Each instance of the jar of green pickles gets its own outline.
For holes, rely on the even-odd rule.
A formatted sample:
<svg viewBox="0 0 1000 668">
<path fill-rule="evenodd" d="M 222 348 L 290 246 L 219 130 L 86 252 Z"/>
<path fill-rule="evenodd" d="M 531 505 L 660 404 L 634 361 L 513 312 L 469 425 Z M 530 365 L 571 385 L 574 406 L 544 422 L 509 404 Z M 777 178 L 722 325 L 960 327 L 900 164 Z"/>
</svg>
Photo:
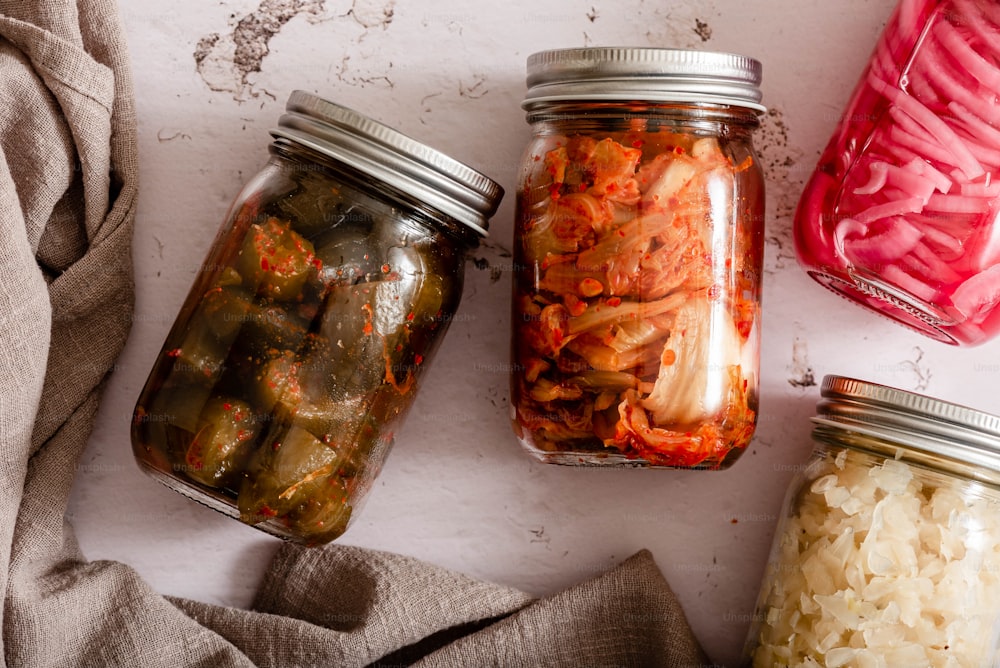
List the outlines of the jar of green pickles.
<svg viewBox="0 0 1000 668">
<path fill-rule="evenodd" d="M 143 471 L 182 494 L 272 534 L 307 544 L 323 544 L 342 535 L 379 470 L 420 382 L 460 302 L 466 253 L 476 246 L 502 196 L 502 188 L 479 172 L 360 114 L 301 91 L 295 91 L 273 135 L 269 161 L 238 195 L 164 344 L 135 408 L 131 437 L 135 456 Z"/>
</svg>

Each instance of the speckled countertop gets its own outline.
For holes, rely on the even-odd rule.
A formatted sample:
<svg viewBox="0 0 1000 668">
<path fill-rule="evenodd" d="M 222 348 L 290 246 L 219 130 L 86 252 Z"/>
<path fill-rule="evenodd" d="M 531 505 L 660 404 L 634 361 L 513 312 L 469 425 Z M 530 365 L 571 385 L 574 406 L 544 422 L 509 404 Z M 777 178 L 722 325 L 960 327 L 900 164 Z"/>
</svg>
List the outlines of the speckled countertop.
<svg viewBox="0 0 1000 668">
<path fill-rule="evenodd" d="M 713 662 L 734 664 L 742 645 L 786 485 L 809 451 L 809 425 L 822 375 L 836 372 L 920 392 L 1000 413 L 1000 341 L 967 351 L 946 347 L 864 312 L 814 285 L 795 264 L 790 234 L 790 213 L 893 4 L 890 0 L 739 0 L 578 2 L 550 0 L 478 4 L 445 0 L 405 3 L 388 0 L 184 0 L 157 4 L 119 0 L 133 59 L 139 124 L 141 192 L 135 234 L 137 310 L 130 340 L 107 390 L 96 431 L 80 465 L 69 513 L 87 557 L 125 560 L 162 593 L 246 607 L 277 541 L 194 503 L 144 477 L 133 463 L 128 438 L 129 417 L 146 375 L 231 199 L 264 162 L 269 135 L 291 90 L 300 87 L 368 114 L 490 174 L 513 193 L 515 169 L 529 133 L 520 106 L 526 56 L 538 50 L 579 45 L 644 45 L 705 48 L 750 54 L 764 62 L 764 100 L 770 109 L 755 139 L 769 176 L 760 425 L 747 454 L 725 473 L 571 469 L 536 464 L 521 452 L 509 430 L 507 392 L 509 278 L 513 199 L 510 195 L 493 221 L 491 240 L 469 265 L 464 302 L 363 512 L 342 542 L 408 554 L 473 575 L 544 595 L 588 577 L 645 547 L 651 550 Z"/>
</svg>

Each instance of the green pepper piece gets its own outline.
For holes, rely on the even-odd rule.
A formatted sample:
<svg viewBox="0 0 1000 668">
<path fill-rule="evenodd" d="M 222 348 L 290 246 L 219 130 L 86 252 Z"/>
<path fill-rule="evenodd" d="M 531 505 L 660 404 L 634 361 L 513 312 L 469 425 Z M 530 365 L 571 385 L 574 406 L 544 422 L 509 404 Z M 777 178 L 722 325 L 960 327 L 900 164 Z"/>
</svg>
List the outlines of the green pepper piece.
<svg viewBox="0 0 1000 668">
<path fill-rule="evenodd" d="M 338 226 L 316 240 L 316 255 L 322 264 L 320 271 L 320 280 L 328 287 L 339 285 L 349 285 L 379 277 L 383 263 L 370 240 L 367 231 L 357 226 L 346 227 Z"/>
<path fill-rule="evenodd" d="M 309 544 L 323 544 L 335 539 L 344 533 L 350 520 L 353 508 L 348 502 L 349 492 L 344 480 L 334 477 L 328 477 L 314 486 L 309 494 L 305 496 L 302 502 L 288 513 L 285 519 L 286 524 Z"/>
<path fill-rule="evenodd" d="M 346 220 L 355 220 L 358 216 L 354 213 L 353 192 L 344 193 L 340 188 L 330 187 L 329 175 L 312 172 L 304 172 L 300 170 L 291 176 L 296 182 L 296 188 L 282 197 L 270 203 L 268 209 L 281 218 L 294 221 L 294 229 L 300 234 L 311 239 L 331 226 Z"/>
<path fill-rule="evenodd" d="M 385 373 L 384 342 L 375 329 L 375 303 L 380 283 L 361 283 L 356 285 L 336 287 L 330 290 L 324 303 L 316 345 L 305 358 L 304 365 L 309 371 L 309 375 L 324 389 L 310 391 L 324 391 L 332 396 L 353 396 L 369 392 L 381 383 Z"/>
<path fill-rule="evenodd" d="M 187 383 L 177 378 L 169 378 L 156 395 L 149 410 L 149 414 L 158 422 L 175 425 L 189 434 L 193 434 L 197 428 L 197 421 L 212 392 L 212 387 L 202 383 Z"/>
<path fill-rule="evenodd" d="M 237 285 L 218 285 L 205 293 L 194 317 L 204 321 L 210 331 L 226 346 L 230 346 L 239 333 L 244 324 L 256 318 L 256 308 L 247 293 Z"/>
<path fill-rule="evenodd" d="M 242 521 L 252 525 L 270 518 L 283 516 L 307 500 L 315 485 L 332 476 L 338 476 L 339 467 L 346 458 L 346 453 L 321 442 L 306 429 L 293 424 L 275 440 L 270 434 L 258 451 L 248 469 L 237 499 Z M 283 427 L 276 426 L 271 432 L 280 434 Z"/>
<path fill-rule="evenodd" d="M 250 226 L 240 253 L 237 265 L 247 288 L 262 296 L 281 301 L 295 300 L 300 294 L 316 264 L 313 246 L 310 242 L 292 229 L 289 224 L 272 217 L 263 224 L 254 224 Z"/>
<path fill-rule="evenodd" d="M 366 403 L 363 395 L 346 395 L 339 399 L 326 395 L 323 391 L 307 392 L 308 399 L 293 407 L 288 407 L 293 414 L 295 424 L 305 428 L 318 439 L 324 442 L 338 441 L 342 443 L 350 443 L 352 434 L 356 433 L 367 417 Z M 313 386 L 318 388 L 318 384 Z"/>
<path fill-rule="evenodd" d="M 245 457 L 258 432 L 258 426 L 249 404 L 231 397 L 213 397 L 206 405 L 199 418 L 196 431 L 189 443 L 185 457 L 185 471 L 190 478 L 212 487 L 221 487 L 231 482 L 242 470 Z"/>
<path fill-rule="evenodd" d="M 278 355 L 264 362 L 255 375 L 253 387 L 251 391 L 257 404 L 263 412 L 270 412 L 279 401 L 292 410 L 302 401 L 302 391 L 299 376 L 301 367 L 301 363 L 291 351 L 281 351 Z"/>
<path fill-rule="evenodd" d="M 152 410 L 158 414 L 164 416 L 164 420 L 192 433 L 195 431 L 198 417 L 214 386 L 219 380 L 224 370 L 224 363 L 228 350 L 227 345 L 219 341 L 202 318 L 193 318 L 180 347 L 167 350 L 163 353 L 173 361 L 163 386 L 156 398 Z"/>
</svg>

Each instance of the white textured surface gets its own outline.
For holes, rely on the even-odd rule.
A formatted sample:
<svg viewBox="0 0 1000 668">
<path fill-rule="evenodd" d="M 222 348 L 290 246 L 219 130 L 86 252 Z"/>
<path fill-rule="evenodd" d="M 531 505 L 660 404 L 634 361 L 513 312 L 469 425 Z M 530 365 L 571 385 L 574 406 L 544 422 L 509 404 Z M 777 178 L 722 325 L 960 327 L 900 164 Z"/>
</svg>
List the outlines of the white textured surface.
<svg viewBox="0 0 1000 668">
<path fill-rule="evenodd" d="M 1000 413 L 1000 341 L 967 351 L 938 344 L 849 305 L 808 280 L 794 262 L 789 233 L 791 209 L 893 5 L 889 0 L 739 0 L 578 2 L 547 0 L 501 3 L 286 0 L 179 0 L 164 4 L 120 0 L 133 58 L 140 132 L 141 192 L 134 247 L 138 303 L 132 335 L 105 397 L 97 429 L 80 466 L 69 513 L 87 557 L 127 561 L 163 593 L 247 607 L 277 541 L 187 500 L 144 477 L 133 463 L 128 438 L 129 417 L 146 375 L 230 201 L 265 160 L 268 135 L 291 89 L 302 88 L 360 110 L 501 180 L 509 195 L 492 225 L 493 244 L 511 247 L 514 172 L 529 131 L 520 108 L 525 57 L 536 50 L 577 45 L 642 45 L 696 47 L 749 54 L 764 62 L 764 102 L 772 109 L 756 141 L 770 175 L 761 421 L 750 451 L 726 473 L 575 470 L 536 464 L 520 451 L 508 427 L 507 408 L 509 263 L 494 248 L 479 252 L 489 269 L 470 264 L 464 302 L 368 503 L 343 542 L 404 553 L 542 595 L 587 578 L 644 547 L 651 549 L 713 662 L 732 665 L 740 653 L 786 483 L 809 452 L 808 429 L 823 373 L 848 374 Z M 267 26 L 277 28 L 256 71 L 238 21 L 252 12 L 273 19 L 257 23 L 257 47 Z"/>
</svg>

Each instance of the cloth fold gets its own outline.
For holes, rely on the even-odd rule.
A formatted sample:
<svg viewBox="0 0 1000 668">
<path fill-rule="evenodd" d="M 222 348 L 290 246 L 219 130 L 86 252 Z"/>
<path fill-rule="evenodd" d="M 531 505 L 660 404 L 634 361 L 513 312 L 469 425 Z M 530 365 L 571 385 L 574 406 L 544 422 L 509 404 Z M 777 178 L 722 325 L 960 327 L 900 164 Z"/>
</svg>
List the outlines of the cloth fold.
<svg viewBox="0 0 1000 668">
<path fill-rule="evenodd" d="M 539 601 L 517 590 L 478 581 L 402 556 L 340 545 L 317 550 L 285 545 L 278 551 L 251 611 L 162 597 L 124 563 L 85 560 L 64 517 L 77 463 L 92 429 L 104 383 L 128 336 L 133 306 L 131 244 L 138 183 L 136 123 L 127 50 L 115 3 L 111 0 L 0 0 L 0 450 L 0 573 L 5 593 L 0 640 L 6 665 L 38 667 L 166 666 L 247 667 L 406 665 L 433 666 L 695 666 L 705 660 L 673 595 L 648 552 L 641 552 L 604 575 Z"/>
</svg>

